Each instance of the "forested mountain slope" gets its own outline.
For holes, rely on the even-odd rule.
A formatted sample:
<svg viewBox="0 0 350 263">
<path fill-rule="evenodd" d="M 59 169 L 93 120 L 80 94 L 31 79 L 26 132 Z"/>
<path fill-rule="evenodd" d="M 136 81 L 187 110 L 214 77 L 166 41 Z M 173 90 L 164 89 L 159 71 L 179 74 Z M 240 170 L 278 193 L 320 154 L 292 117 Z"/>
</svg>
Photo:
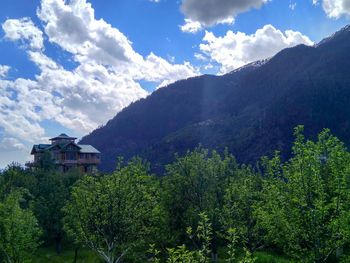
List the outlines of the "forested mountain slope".
<svg viewBox="0 0 350 263">
<path fill-rule="evenodd" d="M 205 147 L 221 150 L 227 147 L 241 162 L 254 162 L 264 155 L 270 155 L 276 150 L 280 150 L 284 156 L 288 156 L 293 136 L 293 129 L 296 125 L 304 124 L 307 135 L 315 135 L 324 127 L 330 128 L 333 133 L 349 145 L 350 139 L 350 28 L 346 27 L 329 38 L 312 47 L 302 45 L 284 50 L 269 60 L 259 64 L 252 64 L 223 76 L 212 76 L 206 75 L 177 82 L 154 92 L 146 98 L 132 104 L 117 115 L 104 126 L 94 131 L 82 139 L 81 143 L 93 145 L 102 152 L 102 161 L 101 170 L 114 170 L 116 157 L 121 155 L 128 159 L 136 154 L 152 162 L 153 168 L 158 169 L 173 159 L 174 153 L 180 154 L 201 144 Z"/>
</svg>

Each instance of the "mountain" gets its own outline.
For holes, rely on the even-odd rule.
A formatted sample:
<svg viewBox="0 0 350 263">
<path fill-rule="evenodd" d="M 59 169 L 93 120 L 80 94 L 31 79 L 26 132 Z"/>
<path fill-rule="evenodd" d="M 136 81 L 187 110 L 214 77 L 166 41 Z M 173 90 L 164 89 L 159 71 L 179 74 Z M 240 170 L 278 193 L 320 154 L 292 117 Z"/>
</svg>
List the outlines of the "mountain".
<svg viewBox="0 0 350 263">
<path fill-rule="evenodd" d="M 114 170 L 116 157 L 120 154 L 127 159 L 135 155 L 141 156 L 151 162 L 154 169 L 158 170 L 173 159 L 175 153 L 181 154 L 201 144 L 205 147 L 223 150 L 226 146 L 240 161 L 253 163 L 263 155 L 270 155 L 278 149 L 284 157 L 288 157 L 291 144 L 293 140 L 293 129 L 296 125 L 304 124 L 307 136 L 314 136 L 322 129 L 327 127 L 348 145 L 350 144 L 350 27 L 346 27 L 313 47 L 301 45 L 283 50 L 269 60 L 251 64 L 222 76 L 214 76 L 206 75 L 179 81 L 166 87 L 159 89 L 146 98 L 133 103 L 119 113 L 104 126 L 97 129 L 82 139 L 80 143 L 93 145 L 102 152 L 102 170 Z"/>
</svg>

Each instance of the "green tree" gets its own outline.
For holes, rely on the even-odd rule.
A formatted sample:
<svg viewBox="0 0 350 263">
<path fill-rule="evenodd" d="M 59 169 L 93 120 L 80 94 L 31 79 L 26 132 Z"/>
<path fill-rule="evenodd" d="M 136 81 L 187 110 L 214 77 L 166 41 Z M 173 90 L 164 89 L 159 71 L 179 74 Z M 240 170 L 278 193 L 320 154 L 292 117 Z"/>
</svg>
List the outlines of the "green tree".
<svg viewBox="0 0 350 263">
<path fill-rule="evenodd" d="M 254 206 L 260 200 L 261 183 L 262 179 L 260 174 L 256 173 L 250 166 L 243 166 L 237 169 L 236 176 L 230 178 L 230 181 L 226 188 L 223 209 L 222 208 L 221 221 L 224 229 L 235 229 L 237 237 L 239 237 L 241 243 L 246 247 L 253 251 L 261 244 L 261 240 L 258 229 L 256 226 L 256 219 L 254 215 Z"/>
<path fill-rule="evenodd" d="M 302 127 L 298 127 L 295 132 L 296 138 L 293 149 L 293 156 L 287 163 L 281 163 L 278 156 L 270 160 L 265 160 L 265 178 L 262 201 L 255 206 L 259 224 L 266 232 L 266 241 L 282 249 L 288 255 L 310 262 L 323 262 L 338 249 L 342 248 L 348 241 L 350 232 L 349 226 L 350 218 L 350 187 L 350 157 L 343 144 L 326 130 L 320 133 L 316 142 L 304 139 Z"/>
<path fill-rule="evenodd" d="M 21 207 L 22 195 L 21 191 L 13 191 L 5 198 L 3 202 L 0 202 L 0 256 L 1 262 L 16 263 L 27 262 L 29 255 L 33 253 L 39 245 L 39 239 L 41 232 L 35 217 L 30 209 Z"/>
<path fill-rule="evenodd" d="M 184 242 L 188 236 L 184 230 L 187 226 L 195 227 L 199 219 L 199 214 L 203 212 L 207 215 L 212 224 L 214 232 L 222 229 L 219 220 L 219 215 L 222 209 L 225 191 L 225 187 L 229 181 L 229 178 L 235 175 L 237 168 L 237 164 L 234 158 L 226 152 L 223 157 L 214 151 L 210 153 L 202 148 L 199 148 L 192 152 L 188 152 L 184 157 L 177 157 L 175 162 L 167 166 L 167 175 L 163 180 L 163 199 L 165 208 L 167 212 L 168 224 L 172 239 L 178 242 Z M 217 236 L 213 235 L 213 249 L 215 255 L 217 244 Z"/>
<path fill-rule="evenodd" d="M 165 261 L 168 263 L 206 263 L 213 262 L 210 257 L 211 253 L 211 242 L 213 234 L 213 231 L 211 223 L 205 213 L 198 214 L 200 219 L 198 225 L 194 232 L 191 227 L 188 227 L 186 231 L 189 238 L 193 241 L 194 245 L 194 249 L 190 250 L 184 244 L 175 248 L 168 248 L 167 251 L 168 256 Z M 257 260 L 250 251 L 245 247 L 243 247 L 244 254 L 240 257 L 236 255 L 238 237 L 236 229 L 230 228 L 227 232 L 226 238 L 228 242 L 227 249 L 227 257 L 224 262 L 241 263 L 253 263 Z M 158 256 L 160 253 L 152 244 L 150 251 L 153 256 L 150 261 L 153 262 L 161 262 Z"/>
<path fill-rule="evenodd" d="M 191 251 L 184 245 L 178 246 L 175 248 L 167 248 L 168 256 L 166 262 L 169 263 L 208 263 L 212 260 L 210 259 L 211 249 L 211 241 L 213 233 L 211 222 L 209 221 L 208 216 L 204 213 L 200 213 L 199 215 L 200 221 L 199 219 L 198 226 L 194 232 L 191 227 L 188 227 L 186 231 L 188 236 L 193 242 L 196 249 Z"/>
<path fill-rule="evenodd" d="M 30 190 L 36 187 L 36 183 L 37 183 L 36 177 L 32 173 L 27 170 L 26 170 L 19 164 L 13 163 L 9 165 L 1 172 L 0 173 L 0 199 L 4 198 L 14 190 L 22 189 L 26 189 Z"/>
<path fill-rule="evenodd" d="M 35 196 L 33 207 L 34 212 L 43 230 L 43 235 L 45 242 L 49 245 L 55 242 L 56 252 L 60 253 L 62 249 L 62 241 L 64 237 L 63 223 L 62 221 L 64 214 L 62 209 L 68 200 L 69 200 L 71 187 L 81 176 L 78 171 L 72 170 L 66 173 L 62 173 L 52 170 L 37 170 L 36 173 L 37 182 L 36 187 L 32 191 Z"/>
<path fill-rule="evenodd" d="M 64 209 L 66 214 L 65 221 L 65 228 L 68 233 L 76 242 L 88 247 L 98 253 L 105 261 L 110 263 L 121 262 L 125 255 L 130 254 L 138 248 L 143 247 L 151 241 L 155 241 L 162 235 L 159 231 L 158 224 L 162 225 L 162 211 L 160 205 L 160 198 L 158 182 L 153 177 L 148 174 L 147 168 L 139 159 L 131 161 L 126 167 L 118 166 L 117 170 L 111 175 L 107 175 L 99 178 L 88 176 L 84 177 L 77 185 L 73 187 L 71 199 Z M 133 261 L 142 261 L 141 256 Z"/>
</svg>

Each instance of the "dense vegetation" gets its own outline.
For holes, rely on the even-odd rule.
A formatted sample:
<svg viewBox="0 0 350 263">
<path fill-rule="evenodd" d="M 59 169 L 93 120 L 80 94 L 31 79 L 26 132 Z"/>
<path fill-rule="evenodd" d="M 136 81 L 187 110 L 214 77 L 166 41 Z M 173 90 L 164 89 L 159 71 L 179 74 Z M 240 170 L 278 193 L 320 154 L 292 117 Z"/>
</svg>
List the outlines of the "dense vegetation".
<svg viewBox="0 0 350 263">
<path fill-rule="evenodd" d="M 284 161 L 289 158 L 293 141 L 293 128 L 301 123 L 307 125 L 305 132 L 314 139 L 322 128 L 327 127 L 348 146 L 350 146 L 350 51 L 350 29 L 348 26 L 332 37 L 312 47 L 302 45 L 282 51 L 262 65 L 249 65 L 223 76 L 201 76 L 177 82 L 154 92 L 145 99 L 135 102 L 118 114 L 104 126 L 96 130 L 82 139 L 82 143 L 93 145 L 102 152 L 103 163 L 100 169 L 111 172 L 116 166 L 115 156 L 123 156 L 127 159 L 137 155 L 151 162 L 153 171 L 164 171 L 164 165 L 174 160 L 174 153 L 185 154 L 188 149 L 193 149 L 200 144 L 209 149 L 215 149 L 222 153 L 226 147 L 241 162 L 254 164 L 263 155 L 272 156 L 275 150 L 280 150 Z"/>
<path fill-rule="evenodd" d="M 327 130 L 322 131 L 315 141 L 305 139 L 302 127 L 296 127 L 291 159 L 282 161 L 278 152 L 272 158 L 264 157 L 254 166 L 239 164 L 227 150 L 222 154 L 199 147 L 183 156 L 177 156 L 175 161 L 167 166 L 165 176 L 150 175 L 149 165 L 138 158 L 125 162 L 119 158 L 117 168 L 113 173 L 96 176 L 82 176 L 74 171 L 63 174 L 56 172 L 49 159 L 44 160 L 41 169 L 34 171 L 25 170 L 15 164 L 2 171 L 0 177 L 0 262 L 45 262 L 45 248 L 54 246 L 57 254 L 70 255 L 69 262 L 79 262 L 79 253 L 91 252 L 86 262 L 152 262 L 349 262 L 350 228 L 350 154 L 342 143 Z M 66 248 L 74 248 L 75 252 L 66 253 Z"/>
</svg>

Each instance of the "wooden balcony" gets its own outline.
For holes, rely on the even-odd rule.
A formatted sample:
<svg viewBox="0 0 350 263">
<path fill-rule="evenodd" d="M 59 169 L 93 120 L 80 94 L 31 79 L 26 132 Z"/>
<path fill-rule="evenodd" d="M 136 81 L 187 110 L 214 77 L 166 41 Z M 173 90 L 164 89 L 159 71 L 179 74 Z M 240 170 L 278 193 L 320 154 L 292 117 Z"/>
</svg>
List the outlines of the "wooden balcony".
<svg viewBox="0 0 350 263">
<path fill-rule="evenodd" d="M 97 158 L 92 158 L 88 159 L 78 159 L 77 162 L 79 164 L 100 164 L 100 162 L 101 160 Z"/>
<path fill-rule="evenodd" d="M 76 160 L 59 160 L 58 162 L 59 164 L 70 165 L 78 164 L 78 161 Z"/>
</svg>

